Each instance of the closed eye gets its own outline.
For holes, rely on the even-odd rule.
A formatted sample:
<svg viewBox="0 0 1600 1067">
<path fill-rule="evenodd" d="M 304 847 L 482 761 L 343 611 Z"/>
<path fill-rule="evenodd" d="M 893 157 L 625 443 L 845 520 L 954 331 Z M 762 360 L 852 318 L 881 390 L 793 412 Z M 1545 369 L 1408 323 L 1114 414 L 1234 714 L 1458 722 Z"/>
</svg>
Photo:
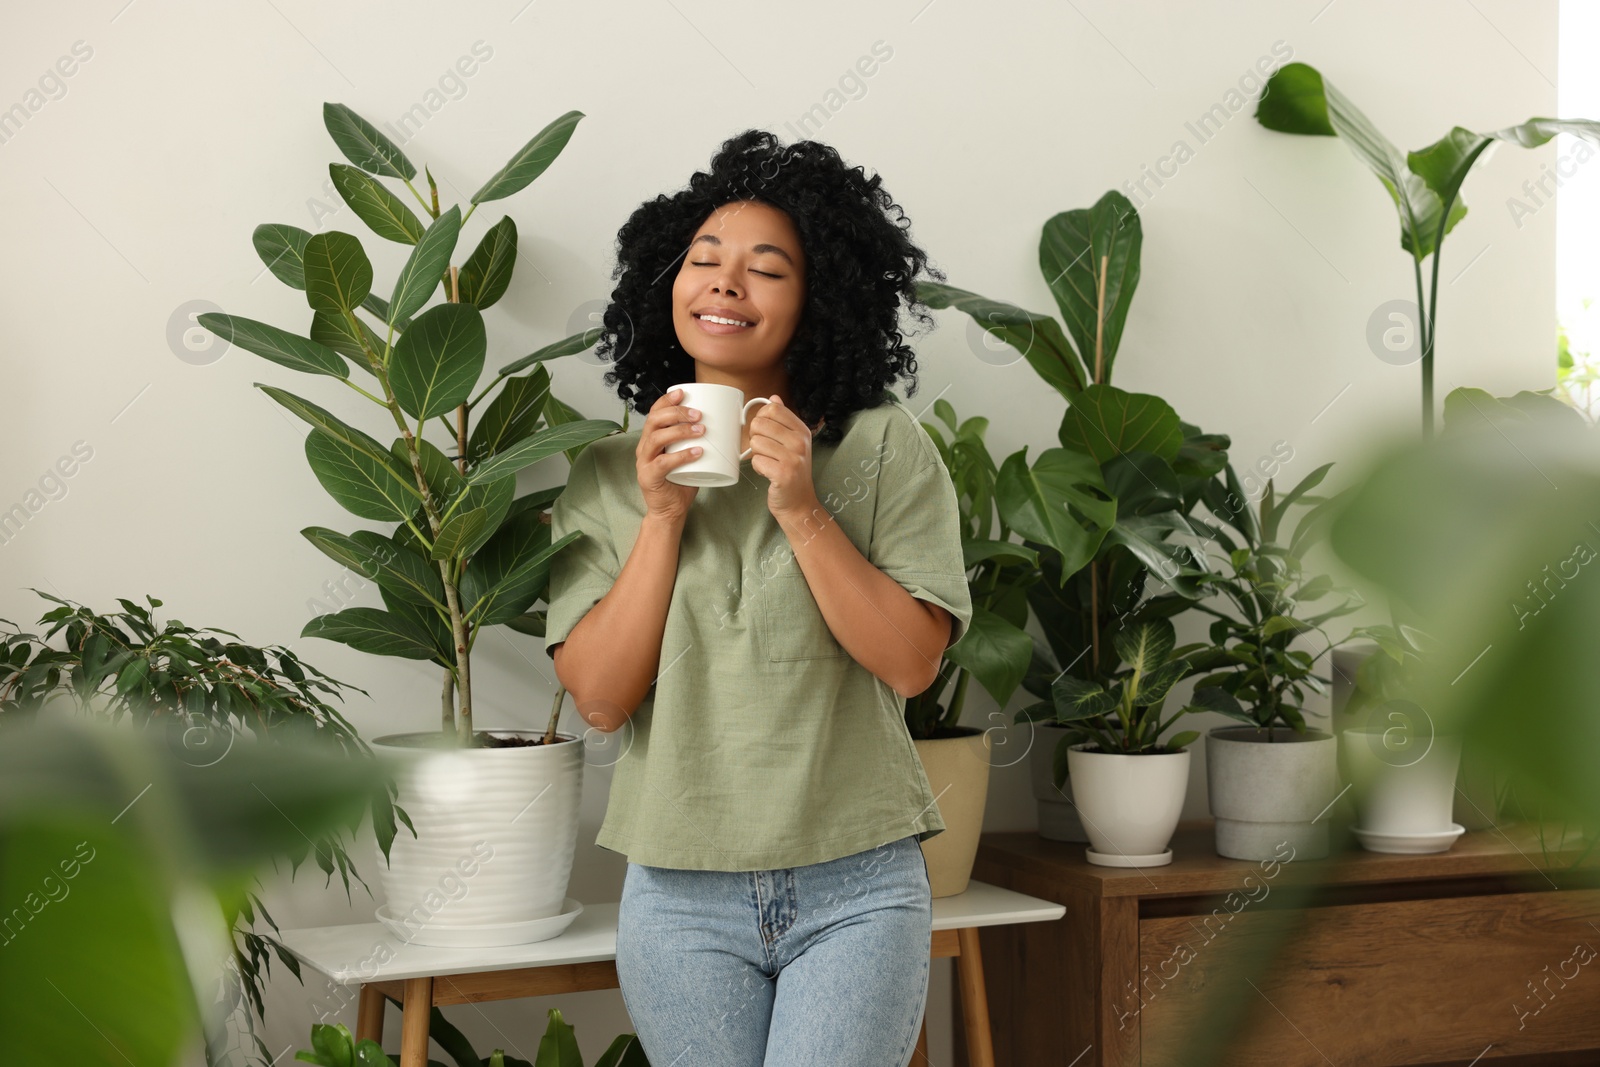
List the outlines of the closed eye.
<svg viewBox="0 0 1600 1067">
<path fill-rule="evenodd" d="M 752 273 L 756 273 L 771 278 L 780 278 L 784 276 L 762 271 L 752 269 Z M 706 262 L 691 261 L 691 265 L 704 266 L 714 266 L 718 264 Z"/>
</svg>

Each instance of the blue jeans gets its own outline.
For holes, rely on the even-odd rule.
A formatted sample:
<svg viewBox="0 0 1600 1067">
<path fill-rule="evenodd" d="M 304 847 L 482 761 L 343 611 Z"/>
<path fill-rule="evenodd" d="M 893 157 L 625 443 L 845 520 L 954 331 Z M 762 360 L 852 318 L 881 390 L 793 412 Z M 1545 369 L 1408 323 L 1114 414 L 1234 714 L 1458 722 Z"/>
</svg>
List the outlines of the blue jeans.
<svg viewBox="0 0 1600 1067">
<path fill-rule="evenodd" d="M 931 942 L 931 894 L 925 862 L 915 835 L 823 863 L 783 869 L 739 872 L 669 869 L 628 862 L 619 910 L 616 965 L 624 1003 L 652 1067 L 907 1067 L 926 1004 Z"/>
</svg>

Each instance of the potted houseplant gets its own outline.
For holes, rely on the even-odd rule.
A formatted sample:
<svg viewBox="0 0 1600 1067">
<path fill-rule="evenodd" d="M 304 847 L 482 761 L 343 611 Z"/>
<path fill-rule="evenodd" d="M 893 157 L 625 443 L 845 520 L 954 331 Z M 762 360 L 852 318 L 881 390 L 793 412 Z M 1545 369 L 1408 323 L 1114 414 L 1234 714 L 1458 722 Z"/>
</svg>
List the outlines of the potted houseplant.
<svg viewBox="0 0 1600 1067">
<path fill-rule="evenodd" d="M 906 702 L 905 721 L 947 829 L 922 843 L 933 897 L 954 895 L 966 890 L 981 834 L 991 765 L 993 730 L 959 725 L 970 682 L 975 679 L 1003 709 L 1017 690 L 1030 659 L 1032 643 L 1024 628 L 1027 621 L 1026 585 L 1037 578 L 1037 552 L 1011 540 L 1004 509 L 996 509 L 997 468 L 984 439 L 989 420 L 978 416 L 961 421 L 950 402 L 938 399 L 932 408 L 944 426 L 922 422 L 937 448 L 954 484 L 960 510 L 963 553 L 974 612 L 966 634 L 946 651 L 939 674 L 931 687 Z"/>
<path fill-rule="evenodd" d="M 1315 673 L 1316 662 L 1335 644 L 1323 628 L 1327 622 L 1357 610 L 1360 603 L 1351 597 L 1309 612 L 1303 609 L 1335 592 L 1328 575 L 1307 575 L 1301 561 L 1327 511 L 1324 499 L 1307 495 L 1326 478 L 1330 464 L 1316 468 L 1280 498 L 1269 479 L 1254 511 L 1231 465 L 1207 495 L 1208 510 L 1235 532 L 1207 523 L 1214 542 L 1226 553 L 1225 570 L 1208 584 L 1221 607 L 1202 600 L 1194 608 L 1216 618 L 1209 629 L 1216 669 L 1196 682 L 1192 704 L 1246 724 L 1213 728 L 1206 736 L 1208 794 L 1218 855 L 1257 861 L 1280 855 L 1277 849 L 1287 840 L 1300 858 L 1322 858 L 1329 852 L 1328 822 L 1322 819 L 1340 794 L 1336 740 L 1330 731 L 1307 727 L 1307 695 L 1326 692 L 1325 680 Z M 1309 506 L 1290 532 L 1285 521 L 1295 505 Z M 1322 640 L 1319 651 L 1294 646 L 1313 633 Z"/>
<path fill-rule="evenodd" d="M 1187 519 L 1206 485 L 1226 464 L 1229 439 L 1184 422 L 1161 397 L 1124 391 L 1110 384 L 1122 334 L 1139 278 L 1142 230 L 1138 212 L 1124 195 L 1112 189 L 1090 208 L 1059 212 L 1043 226 L 1038 251 L 1041 272 L 1061 314 L 1061 320 L 947 285 L 922 282 L 918 293 L 931 306 L 961 309 L 989 336 L 1012 347 L 1068 404 L 1057 432 L 1061 447 L 1045 450 L 1031 467 L 1024 452 L 1008 458 L 994 480 L 1000 514 L 1038 560 L 1031 580 L 1018 580 L 1045 640 L 1023 663 L 1023 686 L 1038 700 L 1050 700 L 1053 680 L 1065 671 L 1084 681 L 1099 682 L 1108 668 L 1110 643 L 1129 619 L 1160 601 L 1168 615 L 1199 594 L 1204 569 L 1183 539 L 1193 531 Z M 1040 834 L 1055 840 L 1088 840 L 1071 806 L 1065 728 L 1040 720 L 1029 748 Z"/>
<path fill-rule="evenodd" d="M 374 291 L 372 266 L 357 236 L 335 230 L 314 235 L 282 224 L 257 227 L 254 246 L 277 278 L 304 293 L 311 312 L 308 335 L 222 312 L 200 315 L 199 323 L 225 340 L 291 370 L 331 379 L 372 404 L 398 435 L 388 446 L 308 399 L 266 384 L 257 387 L 312 427 L 304 448 L 314 475 L 336 501 L 357 517 L 394 525 L 392 533 L 305 528 L 302 533 L 320 552 L 369 574 L 386 608 L 354 607 L 318 615 L 301 632 L 372 653 L 435 662 L 440 666 L 440 730 L 378 737 L 372 744 L 400 758 L 399 797 L 413 820 L 414 836 L 398 835 L 381 875 L 388 901 L 379 918 L 405 926 L 407 939 L 419 943 L 519 943 L 554 936 L 581 906 L 565 897 L 575 848 L 583 761 L 581 740 L 556 730 L 564 692 L 558 686 L 546 731 L 474 730 L 471 661 L 473 645 L 487 627 L 502 624 L 540 633 L 542 619 L 530 610 L 546 589 L 550 558 L 578 534 L 551 544 L 547 510 L 560 488 L 516 498 L 516 473 L 555 453 L 576 451 L 620 427 L 607 420 L 583 420 L 552 396 L 545 360 L 581 351 L 598 338 L 598 329 L 566 339 L 507 365 L 480 390 L 487 345 L 483 313 L 507 291 L 516 258 L 516 228 L 509 215 L 493 225 L 461 266 L 451 264 L 463 226 L 480 205 L 518 193 L 547 169 L 564 148 L 582 114 L 571 111 L 547 125 L 473 195 L 470 206 L 442 209 L 431 173 L 427 200 L 414 187 L 415 165 L 376 128 L 344 105 L 327 103 L 323 123 L 349 164 L 331 164 L 332 181 L 354 213 L 380 237 L 412 248 L 386 301 Z M 423 206 L 427 224 L 382 179 L 397 181 Z M 449 892 L 471 870 L 472 892 Z M 426 432 L 435 419 L 442 431 L 442 448 Z M 444 282 L 444 300 L 427 307 Z M 538 799 L 534 817 L 520 817 Z"/>
<path fill-rule="evenodd" d="M 1170 840 L 1179 820 L 1187 790 L 1190 755 L 1186 746 L 1200 735 L 1187 730 L 1163 740 L 1163 734 L 1180 717 L 1195 708 L 1182 707 L 1166 718 L 1161 712 L 1172 687 L 1195 670 L 1187 655 L 1202 648 L 1196 644 L 1177 649 L 1171 619 L 1156 613 L 1121 626 L 1111 642 L 1120 666 L 1103 674 L 1103 682 L 1093 682 L 1062 673 L 1052 685 L 1052 699 L 1031 705 L 1020 713 L 1035 721 L 1050 720 L 1068 727 L 1065 752 L 1074 802 L 1089 838 L 1088 862 L 1104 866 L 1133 867 L 1160 866 L 1171 862 Z"/>
<path fill-rule="evenodd" d="M 145 605 L 119 598 L 123 611 L 102 613 L 34 589 L 35 594 L 57 605 L 40 616 L 40 634 L 24 632 L 7 620 L 0 621 L 0 724 L 36 720 L 58 701 L 80 714 L 160 739 L 182 765 L 204 771 L 222 765 L 237 744 L 286 744 L 299 740 L 339 756 L 370 757 L 372 752 L 341 713 L 321 696 L 366 691 L 331 678 L 282 645 L 252 646 L 227 629 L 191 627 L 176 619 L 156 620 L 162 600 L 147 596 Z M 265 1023 L 263 989 L 275 954 L 299 980 L 299 965 L 274 935 L 279 929 L 256 891 L 242 889 L 223 900 L 232 953 L 225 973 L 217 975 L 218 1001 L 245 1009 L 237 1028 L 250 1037 L 264 1065 L 272 1056 L 251 1019 Z M 337 870 L 349 898 L 352 875 L 368 890 L 346 845 L 361 822 L 312 838 L 296 833 L 286 849 L 293 876 L 310 853 L 329 880 Z M 372 796 L 369 808 L 378 846 L 387 853 L 396 834 L 396 818 L 410 823 L 406 812 L 392 802 L 391 786 Z M 207 1048 L 231 1044 L 214 1019 Z M 257 916 L 272 930 L 256 930 Z M 60 635 L 63 648 L 49 644 Z"/>
<path fill-rule="evenodd" d="M 1417 691 L 1416 679 L 1426 654 L 1427 637 L 1415 628 L 1396 624 L 1358 627 L 1351 636 L 1371 641 L 1378 650 L 1362 662 L 1345 716 L 1349 723 L 1338 733 L 1343 774 L 1352 784 L 1359 824 L 1352 829 L 1362 846 L 1370 851 L 1401 853 L 1447 851 L 1466 828 L 1452 820 L 1462 745 L 1460 734 L 1440 732 Z"/>
</svg>

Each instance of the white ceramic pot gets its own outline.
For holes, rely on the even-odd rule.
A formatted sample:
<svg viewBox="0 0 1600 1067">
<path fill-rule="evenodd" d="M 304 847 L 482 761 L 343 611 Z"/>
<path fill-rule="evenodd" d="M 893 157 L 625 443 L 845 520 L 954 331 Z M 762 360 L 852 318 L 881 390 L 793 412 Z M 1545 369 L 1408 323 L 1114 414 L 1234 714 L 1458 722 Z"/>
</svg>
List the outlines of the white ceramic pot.
<svg viewBox="0 0 1600 1067">
<path fill-rule="evenodd" d="M 1328 819 L 1321 818 L 1340 793 L 1336 741 L 1329 732 L 1309 728 L 1303 736 L 1287 726 L 1263 730 L 1248 726 L 1214 728 L 1206 737 L 1209 805 L 1215 820 L 1215 846 L 1219 856 L 1256 861 L 1279 857 L 1282 843 L 1292 844 L 1296 858 L 1324 858 L 1329 852 Z"/>
<path fill-rule="evenodd" d="M 1460 736 L 1440 734 L 1395 742 L 1393 729 L 1352 727 L 1340 733 L 1340 745 L 1358 813 L 1358 829 L 1374 834 L 1393 835 L 1445 834 L 1453 829 L 1452 812 L 1461 745 Z"/>
<path fill-rule="evenodd" d="M 1069 774 L 1059 785 L 1055 782 L 1053 770 L 1056 752 L 1071 729 L 1053 724 L 1035 723 L 1032 744 L 1029 753 L 1031 788 L 1036 801 L 1038 833 L 1047 839 L 1074 842 L 1088 842 L 1088 837 L 1072 801 Z"/>
<path fill-rule="evenodd" d="M 370 744 L 385 757 L 396 761 L 397 801 L 415 825 L 416 837 L 400 822 L 387 865 L 380 851 L 376 859 L 390 919 L 404 924 L 413 942 L 420 944 L 458 944 L 469 929 L 481 940 L 488 928 L 507 927 L 505 945 L 543 939 L 526 935 L 536 920 L 562 915 L 577 842 L 584 756 L 582 740 L 562 733 L 558 744 L 497 748 L 439 749 L 437 732 L 381 736 Z M 538 737 L 543 731 L 495 730 L 498 736 Z"/>
<path fill-rule="evenodd" d="M 1188 750 L 1136 755 L 1085 751 L 1093 742 L 1073 745 L 1067 754 L 1073 799 L 1091 844 L 1085 853 L 1090 863 L 1105 866 L 1132 867 L 1161 866 L 1171 862 L 1170 840 L 1180 818 L 1187 789 L 1190 754 Z"/>
</svg>

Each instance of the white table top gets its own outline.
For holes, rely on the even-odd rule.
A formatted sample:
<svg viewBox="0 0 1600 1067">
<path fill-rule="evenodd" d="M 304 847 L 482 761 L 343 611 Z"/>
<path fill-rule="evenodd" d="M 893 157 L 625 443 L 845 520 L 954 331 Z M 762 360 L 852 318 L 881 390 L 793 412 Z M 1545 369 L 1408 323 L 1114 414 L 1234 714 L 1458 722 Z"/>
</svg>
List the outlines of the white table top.
<svg viewBox="0 0 1600 1067">
<path fill-rule="evenodd" d="M 563 934 L 545 941 L 493 948 L 448 948 L 413 945 L 402 942 L 378 922 L 282 931 L 280 940 L 296 958 L 340 984 L 350 984 L 614 960 L 618 902 L 588 904 Z M 934 931 L 1055 920 L 1064 916 L 1065 906 L 973 880 L 964 893 L 932 900 Z"/>
</svg>

